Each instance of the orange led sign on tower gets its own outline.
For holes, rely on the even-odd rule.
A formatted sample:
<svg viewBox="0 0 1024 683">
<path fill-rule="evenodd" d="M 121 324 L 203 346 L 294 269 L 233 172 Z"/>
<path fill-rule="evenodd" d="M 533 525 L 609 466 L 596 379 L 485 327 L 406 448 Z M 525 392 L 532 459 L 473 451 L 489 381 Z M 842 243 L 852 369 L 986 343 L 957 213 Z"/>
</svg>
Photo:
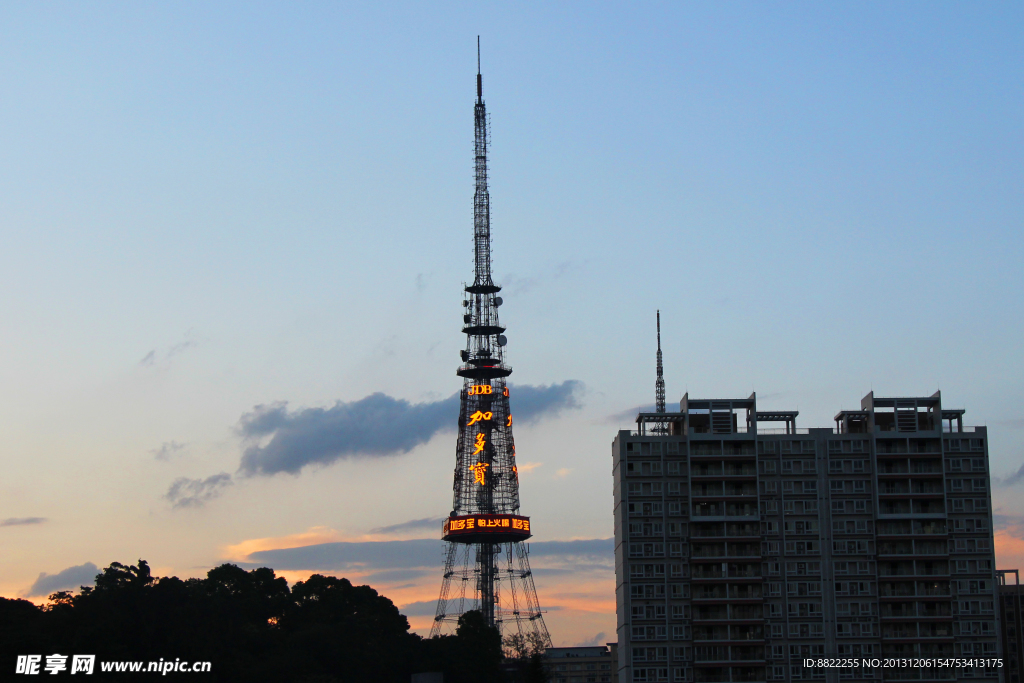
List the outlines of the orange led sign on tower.
<svg viewBox="0 0 1024 683">
<path fill-rule="evenodd" d="M 475 450 L 472 455 L 480 454 L 484 449 L 486 444 L 485 437 L 484 433 L 478 433 L 474 444 Z"/>
<path fill-rule="evenodd" d="M 470 420 L 467 422 L 467 426 L 471 426 L 476 423 L 483 420 L 490 421 L 493 416 L 493 412 L 483 412 L 478 410 L 470 416 Z"/>
<path fill-rule="evenodd" d="M 482 485 L 485 485 L 485 473 L 490 464 L 477 462 L 477 463 L 469 468 L 473 473 L 474 471 L 475 483 Z"/>
<path fill-rule="evenodd" d="M 532 536 L 529 518 L 520 515 L 500 514 L 478 514 L 474 515 L 452 516 L 445 520 L 443 526 L 443 540 L 450 540 L 457 539 L 462 542 L 500 542 L 526 540 Z"/>
<path fill-rule="evenodd" d="M 491 385 L 472 385 L 467 391 L 467 395 L 487 395 L 493 393 L 493 389 Z"/>
</svg>

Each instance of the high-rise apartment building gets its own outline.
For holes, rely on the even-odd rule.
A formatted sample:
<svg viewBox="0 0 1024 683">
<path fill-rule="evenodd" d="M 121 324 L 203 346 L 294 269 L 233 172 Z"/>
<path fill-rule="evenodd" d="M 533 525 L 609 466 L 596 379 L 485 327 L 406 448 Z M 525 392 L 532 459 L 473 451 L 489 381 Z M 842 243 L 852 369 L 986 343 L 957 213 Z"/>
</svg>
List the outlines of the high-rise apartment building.
<svg viewBox="0 0 1024 683">
<path fill-rule="evenodd" d="M 1019 570 L 1015 569 L 996 570 L 1000 605 L 1000 631 L 1004 660 L 1003 682 L 1008 683 L 1021 683 L 1021 657 L 1024 652 L 1024 606 L 1022 606 L 1022 587 L 1019 580 Z"/>
<path fill-rule="evenodd" d="M 619 682 L 856 680 L 999 681 L 997 668 L 886 667 L 822 668 L 805 666 L 804 661 L 823 657 L 869 659 L 954 657 L 989 658 L 1001 657 L 986 427 L 963 427 L 963 410 L 944 410 L 938 393 L 922 398 L 880 398 L 868 393 L 858 410 L 844 410 L 835 415 L 835 428 L 797 429 L 795 411 L 758 412 L 755 395 L 740 400 L 681 400 L 679 413 L 639 413 L 636 432 L 620 431 L 613 443 Z"/>
</svg>

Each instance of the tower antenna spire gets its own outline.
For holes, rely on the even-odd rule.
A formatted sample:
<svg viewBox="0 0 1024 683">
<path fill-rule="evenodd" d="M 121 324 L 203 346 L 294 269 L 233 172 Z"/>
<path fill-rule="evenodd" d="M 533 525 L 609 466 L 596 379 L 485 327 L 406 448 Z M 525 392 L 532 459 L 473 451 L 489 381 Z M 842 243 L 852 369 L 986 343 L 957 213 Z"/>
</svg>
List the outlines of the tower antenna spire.
<svg viewBox="0 0 1024 683">
<path fill-rule="evenodd" d="M 478 56 L 477 90 L 478 99 L 477 103 L 482 105 L 482 79 L 481 70 L 480 47 L 480 37 L 479 34 L 477 38 Z"/>
</svg>

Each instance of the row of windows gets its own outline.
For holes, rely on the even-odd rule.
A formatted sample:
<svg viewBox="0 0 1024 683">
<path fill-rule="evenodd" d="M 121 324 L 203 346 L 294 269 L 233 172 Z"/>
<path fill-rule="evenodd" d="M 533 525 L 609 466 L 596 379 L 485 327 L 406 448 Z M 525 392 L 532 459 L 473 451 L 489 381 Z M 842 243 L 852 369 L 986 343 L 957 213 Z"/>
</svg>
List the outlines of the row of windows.
<svg viewBox="0 0 1024 683">
<path fill-rule="evenodd" d="M 958 601 L 954 603 L 958 610 L 958 614 L 963 615 L 994 614 L 994 601 L 982 601 L 974 600 L 972 601 Z"/>
<path fill-rule="evenodd" d="M 816 494 L 818 490 L 816 480 L 783 480 L 781 489 L 783 494 L 794 495 L 809 495 Z M 760 488 L 762 494 L 769 495 L 777 495 L 780 489 L 778 481 L 760 481 Z"/>
<path fill-rule="evenodd" d="M 810 440 L 792 441 L 788 440 L 778 441 L 758 441 L 758 449 L 760 453 L 774 453 L 778 452 L 783 453 L 815 453 L 815 442 Z"/>
<path fill-rule="evenodd" d="M 988 538 L 980 538 L 978 539 L 957 539 L 948 541 L 948 551 L 951 553 L 986 553 L 990 551 L 991 545 Z"/>
<path fill-rule="evenodd" d="M 829 473 L 867 473 L 871 472 L 871 465 L 870 461 L 866 459 L 846 460 L 832 459 L 829 463 Z"/>
<path fill-rule="evenodd" d="M 663 604 L 649 605 L 635 604 L 631 606 L 631 616 L 633 619 L 650 620 L 664 620 L 666 617 L 666 606 Z M 689 619 L 691 615 L 690 610 L 690 605 L 671 605 L 671 617 L 674 619 Z"/>
<path fill-rule="evenodd" d="M 686 454 L 686 443 L 677 441 L 655 441 L 653 442 L 626 442 L 626 452 L 646 455 L 675 454 Z M 760 440 L 757 445 L 760 453 L 786 453 L 815 452 L 815 442 L 812 440 Z M 829 440 L 828 449 L 830 453 L 868 453 L 870 441 L 863 439 L 855 440 Z M 963 451 L 974 450 L 979 451 L 984 449 L 984 439 L 975 438 L 971 439 L 946 439 L 946 451 Z M 693 454 L 722 454 L 722 442 L 701 442 L 692 442 Z M 879 440 L 879 449 L 891 452 L 907 452 L 907 442 L 903 440 Z M 938 444 L 934 441 L 920 441 L 914 440 L 915 452 L 931 452 L 937 450 Z M 752 444 L 748 442 L 727 442 L 726 448 L 739 451 L 739 453 L 752 452 Z"/>
<path fill-rule="evenodd" d="M 874 562 L 866 561 L 838 561 L 833 564 L 835 575 L 862 574 L 874 574 Z"/>
<path fill-rule="evenodd" d="M 840 534 L 868 534 L 873 532 L 873 521 L 860 519 L 858 520 L 833 520 L 832 525 L 833 533 Z M 879 525 L 879 534 L 883 533 L 881 529 L 881 525 Z"/>
<path fill-rule="evenodd" d="M 947 491 L 954 492 L 971 491 L 982 492 L 987 491 L 987 480 L 983 478 L 975 478 L 973 479 L 946 479 Z"/>
<path fill-rule="evenodd" d="M 953 513 L 968 513 L 981 512 L 986 513 L 990 511 L 987 499 L 970 499 L 957 498 L 947 500 L 947 511 Z"/>
<path fill-rule="evenodd" d="M 785 515 L 818 515 L 818 500 L 788 500 L 782 501 L 768 500 L 759 502 L 760 515 L 778 515 L 780 508 Z M 941 504 L 936 501 L 881 501 L 880 510 L 883 514 L 933 513 L 942 513 Z M 946 511 L 955 514 L 989 513 L 988 504 L 986 499 L 955 498 L 946 500 Z M 831 510 L 833 514 L 867 514 L 871 511 L 870 500 L 831 500 Z M 662 502 L 629 502 L 626 510 L 630 516 L 663 516 L 667 505 Z M 715 508 L 714 512 L 707 508 L 702 508 L 698 516 L 721 515 L 754 515 L 749 504 L 732 504 L 733 508 Z M 669 516 L 686 517 L 689 507 L 681 502 L 668 502 L 667 507 Z M 894 533 L 946 533 L 938 530 L 921 531 L 913 530 Z M 987 531 L 986 527 L 975 524 L 974 531 Z M 966 524 L 962 527 L 954 527 L 954 531 L 970 530 Z M 912 509 L 910 502 L 916 503 Z M 715 504 L 701 503 L 706 506 Z"/>
<path fill-rule="evenodd" d="M 984 439 L 976 438 L 974 439 L 948 439 L 946 443 L 946 449 L 949 451 L 974 450 L 984 450 Z"/>
<path fill-rule="evenodd" d="M 683 557 L 687 555 L 688 548 L 685 544 L 676 542 L 665 544 L 665 543 L 652 542 L 650 543 L 629 543 L 629 557 L 633 558 L 640 557 L 665 557 L 666 544 L 668 546 L 668 553 L 670 557 Z"/>
<path fill-rule="evenodd" d="M 962 459 L 947 459 L 946 462 L 947 471 L 952 472 L 967 471 L 982 472 L 986 471 L 985 462 L 984 458 Z"/>
<path fill-rule="evenodd" d="M 870 501 L 866 500 L 833 500 L 831 503 L 831 510 L 833 514 L 867 514 L 869 511 L 869 505 Z"/>
<path fill-rule="evenodd" d="M 787 541 L 783 544 L 777 541 L 762 542 L 762 552 L 767 555 L 778 555 L 784 547 L 786 555 L 795 555 L 818 554 L 822 551 L 820 541 Z"/>
<path fill-rule="evenodd" d="M 628 524 L 629 534 L 632 536 L 662 536 L 667 530 L 668 536 L 686 536 L 688 527 L 687 523 L 670 522 L 666 524 L 661 522 L 652 522 L 646 523 L 634 522 Z"/>
<path fill-rule="evenodd" d="M 789 515 L 809 515 L 818 513 L 818 500 L 787 500 L 781 502 L 784 504 L 781 506 L 784 514 Z M 779 500 L 760 501 L 760 506 L 761 514 L 769 515 L 778 514 L 779 508 Z M 867 510 L 867 501 L 862 501 L 864 504 L 865 513 Z"/>
</svg>

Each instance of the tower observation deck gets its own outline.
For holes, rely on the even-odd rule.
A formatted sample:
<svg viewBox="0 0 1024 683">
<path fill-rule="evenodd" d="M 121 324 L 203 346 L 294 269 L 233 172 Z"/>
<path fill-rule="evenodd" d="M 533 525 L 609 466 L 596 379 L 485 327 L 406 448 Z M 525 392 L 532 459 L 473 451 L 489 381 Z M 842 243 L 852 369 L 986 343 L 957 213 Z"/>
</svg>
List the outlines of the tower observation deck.
<svg viewBox="0 0 1024 683">
<path fill-rule="evenodd" d="M 455 631 L 460 616 L 470 610 L 480 610 L 488 624 L 497 627 L 504 637 L 515 636 L 532 645 L 547 647 L 552 645 L 538 602 L 525 541 L 532 536 L 530 518 L 521 514 L 509 387 L 505 381 L 512 371 L 505 360 L 506 328 L 500 324 L 498 311 L 503 302 L 491 276 L 490 202 L 488 188 L 488 118 L 483 98 L 478 46 L 477 96 L 474 109 L 475 140 L 474 249 L 475 273 L 473 284 L 465 286 L 463 328 L 467 341 L 457 373 L 463 380 L 453 491 L 453 507 L 441 530 L 446 546 L 446 563 L 431 636 Z"/>
</svg>

